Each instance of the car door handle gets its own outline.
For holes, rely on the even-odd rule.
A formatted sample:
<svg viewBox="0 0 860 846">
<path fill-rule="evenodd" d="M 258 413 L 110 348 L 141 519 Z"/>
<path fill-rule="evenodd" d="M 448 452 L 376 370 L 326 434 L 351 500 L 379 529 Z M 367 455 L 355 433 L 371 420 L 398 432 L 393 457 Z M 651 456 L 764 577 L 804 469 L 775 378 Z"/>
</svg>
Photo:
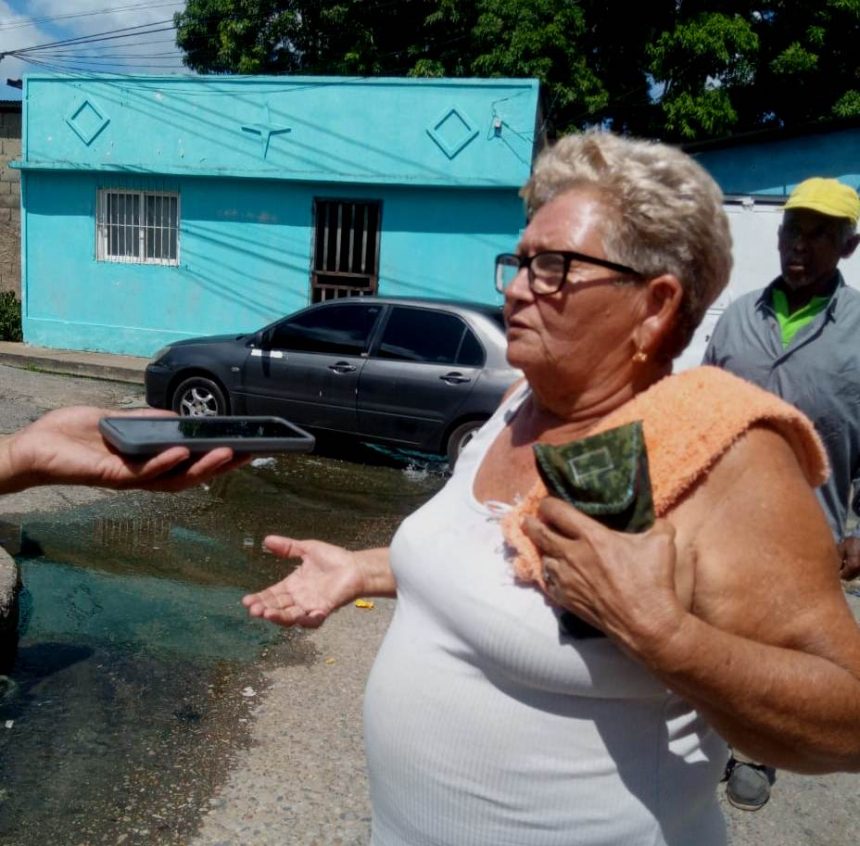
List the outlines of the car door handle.
<svg viewBox="0 0 860 846">
<path fill-rule="evenodd" d="M 356 370 L 356 366 L 352 365 L 347 362 L 338 362 L 332 365 L 329 365 L 329 369 L 334 372 L 343 374 L 357 371 Z"/>
<path fill-rule="evenodd" d="M 459 384 L 471 382 L 471 377 L 465 376 L 458 372 L 450 372 L 438 377 L 443 381 L 449 384 Z"/>
</svg>

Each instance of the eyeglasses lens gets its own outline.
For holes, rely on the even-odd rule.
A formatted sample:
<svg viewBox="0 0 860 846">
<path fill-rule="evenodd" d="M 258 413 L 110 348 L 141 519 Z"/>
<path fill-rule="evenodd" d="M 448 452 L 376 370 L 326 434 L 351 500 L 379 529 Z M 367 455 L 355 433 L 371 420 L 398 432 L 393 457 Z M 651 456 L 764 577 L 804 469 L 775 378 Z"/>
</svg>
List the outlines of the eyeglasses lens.
<svg viewBox="0 0 860 846">
<path fill-rule="evenodd" d="M 503 293 L 513 281 L 518 273 L 520 268 L 519 258 L 515 255 L 511 254 L 507 254 L 498 256 L 496 266 L 496 287 L 499 292 Z"/>
<path fill-rule="evenodd" d="M 558 253 L 547 252 L 537 254 L 533 259 L 531 265 L 531 287 L 534 292 L 539 294 L 552 293 L 558 290 L 563 282 L 565 266 L 564 256 Z"/>
</svg>

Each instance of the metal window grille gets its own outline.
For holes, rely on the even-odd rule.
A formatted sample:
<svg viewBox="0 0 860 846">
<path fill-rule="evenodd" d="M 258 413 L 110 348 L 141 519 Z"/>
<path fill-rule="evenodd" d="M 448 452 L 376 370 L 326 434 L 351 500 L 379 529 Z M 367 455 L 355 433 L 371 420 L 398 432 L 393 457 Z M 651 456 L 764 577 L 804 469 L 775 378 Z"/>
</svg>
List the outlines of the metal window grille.
<svg viewBox="0 0 860 846">
<path fill-rule="evenodd" d="M 348 201 L 316 199 L 314 209 L 314 263 L 312 273 L 312 303 L 344 297 L 375 294 L 378 286 L 378 268 L 381 213 L 381 203 L 377 201 Z"/>
<path fill-rule="evenodd" d="M 131 191 L 120 189 L 100 189 L 98 194 L 97 215 L 97 259 L 101 261 L 177 265 L 179 257 L 179 193 L 165 192 Z"/>
</svg>

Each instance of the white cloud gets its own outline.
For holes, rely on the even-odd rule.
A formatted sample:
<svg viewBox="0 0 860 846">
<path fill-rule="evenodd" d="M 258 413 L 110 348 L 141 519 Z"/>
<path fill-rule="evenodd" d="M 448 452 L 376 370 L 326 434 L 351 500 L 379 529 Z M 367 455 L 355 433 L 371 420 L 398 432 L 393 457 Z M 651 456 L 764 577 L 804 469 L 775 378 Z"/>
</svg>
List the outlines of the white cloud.
<svg viewBox="0 0 860 846">
<path fill-rule="evenodd" d="M 45 64 L 36 65 L 9 55 L 0 61 L 0 99 L 9 99 L 15 96 L 14 90 L 3 85 L 6 78 L 18 78 L 27 73 L 42 70 L 67 70 L 71 72 L 99 71 L 125 73 L 160 74 L 189 73 L 182 64 L 180 51 L 175 47 L 175 32 L 164 28 L 170 24 L 156 25 L 160 21 L 171 21 L 174 13 L 184 8 L 184 0 L 0 0 L 0 53 L 67 39 L 83 37 L 145 25 L 163 31 L 150 33 L 142 32 L 130 36 L 94 43 L 52 48 L 34 52 L 32 58 Z"/>
</svg>

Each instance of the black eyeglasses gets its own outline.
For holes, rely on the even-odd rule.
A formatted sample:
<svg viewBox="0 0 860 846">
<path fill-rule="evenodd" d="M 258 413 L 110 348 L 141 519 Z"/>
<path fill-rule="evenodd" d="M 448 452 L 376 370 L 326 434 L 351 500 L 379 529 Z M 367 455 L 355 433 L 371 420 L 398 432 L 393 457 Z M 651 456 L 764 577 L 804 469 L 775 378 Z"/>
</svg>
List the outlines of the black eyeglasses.
<svg viewBox="0 0 860 846">
<path fill-rule="evenodd" d="M 511 253 L 502 253 L 495 258 L 495 285 L 498 292 L 504 293 L 522 268 L 526 268 L 529 286 L 532 292 L 538 295 L 548 295 L 558 292 L 566 281 L 572 262 L 580 262 L 605 268 L 628 277 L 633 277 L 633 281 L 640 282 L 644 280 L 644 275 L 627 266 L 615 262 L 570 251 L 543 251 L 530 256 L 522 256 Z"/>
</svg>

